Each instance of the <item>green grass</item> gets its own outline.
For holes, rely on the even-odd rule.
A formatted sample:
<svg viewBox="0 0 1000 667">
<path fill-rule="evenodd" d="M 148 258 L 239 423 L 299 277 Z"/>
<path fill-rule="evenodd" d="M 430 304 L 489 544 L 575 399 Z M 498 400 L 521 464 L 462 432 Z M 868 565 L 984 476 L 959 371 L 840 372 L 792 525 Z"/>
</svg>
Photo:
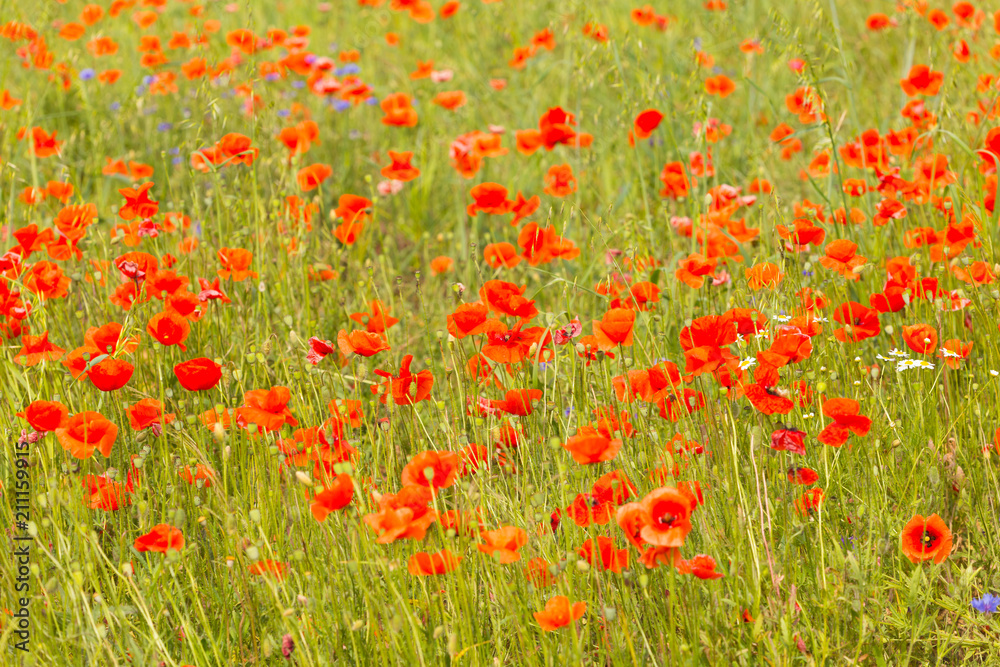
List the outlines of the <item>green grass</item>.
<svg viewBox="0 0 1000 667">
<path fill-rule="evenodd" d="M 31 207 L 18 199 L 24 189 L 63 179 L 76 187 L 70 203 L 95 203 L 99 216 L 79 245 L 84 257 L 56 262 L 72 281 L 66 297 L 41 301 L 12 270 L 3 280 L 33 307 L 24 324 L 68 351 L 83 345 L 86 329 L 115 321 L 140 339 L 129 384 L 108 394 L 73 378 L 57 360 L 29 367 L 14 362 L 22 339 L 8 336 L 0 354 L 2 521 L 12 553 L 15 535 L 31 535 L 30 652 L 15 651 L 15 559 L 0 557 L 0 664 L 18 665 L 653 664 L 1000 664 L 1000 617 L 973 610 L 971 599 L 1000 591 L 997 428 L 1000 292 L 960 282 L 948 268 L 982 261 L 995 268 L 998 216 L 984 207 L 988 184 L 976 153 L 998 118 L 972 124 L 966 114 L 997 101 L 1000 90 L 977 91 L 979 76 L 998 72 L 992 14 L 977 32 L 952 23 L 941 32 L 916 13 L 857 0 L 775 3 L 747 0 L 715 12 L 692 0 L 655 5 L 672 19 L 664 31 L 630 21 L 630 2 L 465 1 L 455 17 L 419 24 L 404 13 L 336 0 L 323 12 L 312 2 L 205 4 L 203 17 L 189 15 L 193 3 L 168 2 L 154 24 L 142 30 L 131 20 L 139 5 L 94 24 L 77 42 L 58 37 L 62 22 L 76 21 L 85 2 L 27 3 L 0 0 L 0 22 L 19 20 L 34 27 L 69 73 L 67 88 L 52 71 L 22 67 L 15 52 L 30 42 L 0 40 L 0 86 L 23 103 L 0 113 L 0 235 L 9 249 L 19 227 L 50 227 L 63 204 L 51 198 Z M 784 415 L 764 415 L 742 397 L 730 401 L 710 373 L 692 380 L 706 407 L 671 424 L 652 403 L 618 404 L 611 379 L 665 359 L 686 366 L 678 335 L 695 318 L 752 307 L 772 318 L 793 314 L 807 285 L 830 299 L 809 358 L 781 368 L 779 387 L 808 382 L 815 400 Z M 503 390 L 476 382 L 466 368 L 484 337 L 448 338 L 446 317 L 492 279 L 523 285 L 540 312 L 531 325 L 552 331 L 579 317 L 586 336 L 610 306 L 596 286 L 619 272 L 660 287 L 660 303 L 637 315 L 633 344 L 587 364 L 574 345 L 555 346 L 551 361 L 498 370 L 505 388 L 542 390 L 531 416 L 503 418 L 479 413 L 479 399 L 503 399 Z M 929 203 L 906 201 L 907 217 L 874 228 L 879 192 L 851 199 L 841 188 L 846 177 L 879 184 L 873 172 L 845 165 L 838 149 L 872 127 L 884 135 L 907 126 L 899 80 L 919 62 L 945 73 L 941 91 L 925 101 L 939 121 L 921 137 L 947 158 L 957 180 L 934 192 L 977 220 L 976 239 L 949 263 L 903 244 L 908 228 L 946 228 L 945 215 Z M 200 32 L 207 18 L 220 23 L 203 47 L 165 51 L 169 72 L 197 54 L 214 66 L 230 55 L 226 32 L 310 26 L 309 51 L 327 58 L 357 48 L 361 77 L 379 100 L 399 90 L 415 97 L 417 126 L 386 127 L 377 104 L 337 111 L 307 89 L 260 76 L 260 65 L 286 55 L 280 47 L 245 56 L 226 80 L 176 78 L 177 93 L 151 95 L 136 50 L 141 36 Z M 676 433 L 705 450 L 678 460 L 681 481 L 699 481 L 704 493 L 681 553 L 711 555 L 724 577 L 713 581 L 642 565 L 616 522 L 580 528 L 564 515 L 556 533 L 541 529 L 606 472 L 621 470 L 644 496 L 659 486 L 649 472 L 669 462 L 665 446 Z M 492 469 L 462 478 L 433 501 L 437 510 L 478 510 L 486 530 L 516 525 L 529 535 L 518 562 L 503 565 L 476 549 L 480 539 L 431 525 L 425 538 L 380 545 L 362 517 L 378 510 L 370 489 L 396 494 L 405 463 L 423 450 L 459 450 L 471 442 L 491 447 Z M 241 428 L 213 431 L 197 420 L 208 409 L 240 407 L 248 390 L 289 387 L 289 407 L 303 428 L 322 424 L 331 398 L 361 400 L 362 426 L 346 430 L 358 458 L 333 469 L 356 479 L 354 501 L 320 523 L 311 515 L 307 483 L 320 483 L 311 467 L 286 466 L 278 445 L 294 428 L 258 437 Z M 248 249 L 258 279 L 220 282 L 233 303 L 210 302 L 181 349 L 156 343 L 145 325 L 164 305 L 155 299 L 126 311 L 108 300 L 120 277 L 105 270 L 106 286 L 84 280 L 93 260 L 111 260 L 131 250 L 177 257 L 177 275 L 215 279 L 220 247 Z M 706 215 L 709 189 L 726 183 L 744 189 L 760 177 L 775 189 L 735 215 L 761 232 L 724 265 L 732 283 L 693 289 L 673 277 L 678 261 L 703 248 L 675 231 L 670 219 Z M 75 459 L 48 433 L 30 448 L 31 522 L 24 532 L 15 523 L 15 443 L 27 423 L 14 415 L 34 400 L 61 401 L 71 412 L 99 411 L 120 428 L 111 456 Z M 518 241 L 508 216 L 466 215 L 472 186 L 485 181 L 542 198 L 531 219 L 576 243 L 577 259 L 495 271 L 482 258 L 487 244 Z M 834 308 L 883 291 L 886 261 L 900 255 L 970 303 L 955 313 L 923 298 L 881 318 L 879 336 L 846 345 L 835 338 Z M 113 232 L 130 178 L 101 174 L 107 158 L 149 163 L 160 212 L 183 211 L 193 226 L 127 247 Z M 386 332 L 391 351 L 338 366 L 336 351 L 314 366 L 305 360 L 310 336 L 334 341 L 375 298 L 401 321 Z M 612 462 L 578 466 L 562 445 L 606 406 L 628 411 L 635 431 Z M 900 371 L 875 356 L 905 348 L 903 326 L 934 325 L 940 338 L 974 342 L 956 370 L 929 354 L 933 369 Z M 831 212 L 845 204 L 867 214 L 864 225 L 822 224 L 827 240 L 801 254 L 787 251 L 776 230 L 805 198 Z M 662 166 L 710 148 L 691 128 L 711 117 L 732 126 L 731 135 L 710 147 L 715 170 L 682 199 L 660 198 Z M 520 155 L 513 136 L 556 105 L 572 112 L 594 143 Z M 954 550 L 943 564 L 912 564 L 900 550 L 900 533 L 911 516 L 937 513 L 955 534 Z M 406 354 L 435 377 L 430 400 L 411 406 L 383 406 L 372 393 L 377 368 L 395 373 Z M 486 158 L 475 179 L 463 179 L 450 164 L 449 147 L 457 136 L 501 124 L 505 156 Z M 815 439 L 827 424 L 822 399 L 855 398 L 873 427 L 837 449 Z M 196 172 L 189 157 L 231 131 L 247 135 L 260 153 L 254 163 Z M 132 456 L 139 471 L 130 504 L 114 512 L 83 504 L 84 475 L 105 474 L 123 482 Z M 374 201 L 372 217 L 352 246 L 335 240 L 337 200 L 349 192 Z M 295 103 L 307 108 L 319 127 L 319 144 L 290 160 L 276 133 L 302 118 L 284 115 Z M 412 151 L 421 175 L 392 197 L 377 194 L 388 150 Z M 827 242 L 851 239 L 868 262 L 853 283 L 818 264 Z M 577 552 L 585 540 L 602 536 L 629 550 L 629 566 L 617 575 L 586 564 Z M 207 392 L 184 391 L 171 368 L 197 356 L 223 364 L 222 382 Z M 588 604 L 583 619 L 545 633 L 532 616 L 556 593 Z M 177 418 L 158 434 L 130 429 L 127 408 L 143 398 L 156 398 Z M 807 84 L 820 92 L 829 121 L 804 126 L 785 106 L 785 96 Z M 807 488 L 786 481 L 792 464 L 816 469 L 825 498 L 818 511 L 802 516 L 793 503 Z M 444 548 L 464 558 L 449 574 L 417 578 L 406 571 L 411 555 Z M 186 545 L 165 554 L 136 552 L 134 540 L 162 522 L 182 530 Z M 706 95 L 694 41 L 737 86 L 726 99 Z M 16 133 L 38 125 L 64 142 L 59 156 L 36 158 Z M 310 228 L 278 229 L 292 193 L 319 206 Z M 542 193 L 549 166 L 570 163 L 579 187 L 564 199 Z M 807 431 L 805 456 L 776 451 L 767 445 L 781 423 Z M 627 144 L 635 115 L 653 106 L 666 115 L 650 141 Z M 774 289 L 750 290 L 743 269 L 774 261 L 786 275 Z M 507 61 L 545 27 L 557 43 L 514 71 Z M 786 162 L 768 136 L 780 122 L 790 124 L 805 148 Z M 493 448 L 502 422 L 514 423 L 523 435 L 502 467 Z M 333 175 L 309 194 L 295 183 L 298 168 L 329 163 Z M 554 564 L 555 586 L 536 589 L 523 569 L 536 556 Z M 815 154 L 832 147 L 836 172 L 800 179 Z M 217 471 L 212 486 L 188 485 L 177 472 L 198 463 Z M 455 73 L 451 81 L 410 80 L 418 59 Z M 469 102 L 453 113 L 431 103 L 438 91 L 465 90 Z M 285 579 L 250 574 L 251 565 L 266 558 L 289 564 Z M 117 41 L 118 55 L 94 58 L 84 45 L 97 35 Z M 728 348 L 742 360 L 768 347 L 768 341 L 749 336 Z M 864 20 L 880 8 L 899 22 L 890 31 L 870 32 Z M 250 116 L 233 88 L 250 82 L 262 102 Z M 122 70 L 113 86 L 80 78 L 86 68 Z M 963 65 L 950 54 L 955 40 L 965 37 L 977 58 Z M 611 40 L 603 44 L 581 34 L 587 21 L 606 24 Z M 443 255 L 455 260 L 451 272 L 433 276 L 430 260 Z M 744 55 L 738 46 L 750 37 L 760 40 L 764 54 Z M 893 157 L 902 178 L 913 179 L 914 161 Z M 321 267 L 338 272 L 335 281 L 308 280 Z M 199 236 L 194 252 L 177 249 L 183 236 Z M 280 651 L 286 634 L 296 645 L 290 661 Z M 634 271 L 631 262 L 652 257 L 657 263 Z M 24 263 L 49 260 L 43 247 Z"/>
</svg>

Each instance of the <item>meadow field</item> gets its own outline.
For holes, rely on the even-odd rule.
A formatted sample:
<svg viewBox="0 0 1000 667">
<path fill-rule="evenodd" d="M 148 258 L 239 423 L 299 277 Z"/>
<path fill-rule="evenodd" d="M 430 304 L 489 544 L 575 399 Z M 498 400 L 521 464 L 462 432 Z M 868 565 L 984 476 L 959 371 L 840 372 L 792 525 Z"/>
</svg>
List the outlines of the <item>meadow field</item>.
<svg viewBox="0 0 1000 667">
<path fill-rule="evenodd" d="M 261 665 L 1000 665 L 1000 209 L 1000 11 L 989 3 L 933 0 L 677 0 L 649 5 L 618 0 L 97 0 L 0 0 L 0 525 L 0 665 L 190 667 Z"/>
</svg>

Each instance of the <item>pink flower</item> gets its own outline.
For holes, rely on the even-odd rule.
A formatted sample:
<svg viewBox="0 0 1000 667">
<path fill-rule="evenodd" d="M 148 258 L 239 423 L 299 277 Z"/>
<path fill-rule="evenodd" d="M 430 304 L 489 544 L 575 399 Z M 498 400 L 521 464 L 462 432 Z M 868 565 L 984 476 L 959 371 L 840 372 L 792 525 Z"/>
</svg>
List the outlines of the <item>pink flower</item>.
<svg viewBox="0 0 1000 667">
<path fill-rule="evenodd" d="M 403 189 L 404 182 L 394 179 L 390 179 L 379 182 L 377 186 L 377 189 L 380 195 L 385 196 L 389 196 L 394 195 Z"/>
<path fill-rule="evenodd" d="M 731 281 L 730 275 L 724 269 L 719 271 L 712 280 L 712 286 L 730 285 Z"/>
<path fill-rule="evenodd" d="M 310 345 L 310 350 L 306 356 L 307 361 L 316 365 L 327 355 L 333 352 L 335 349 L 331 341 L 318 339 L 317 337 L 311 337 L 308 341 Z"/>
<path fill-rule="evenodd" d="M 137 234 L 140 237 L 156 238 L 159 234 L 159 230 L 161 229 L 161 225 L 151 219 L 147 218 L 142 221 L 138 227 Z"/>
<path fill-rule="evenodd" d="M 574 318 L 571 322 L 553 332 L 553 339 L 556 344 L 563 345 L 567 343 L 573 338 L 579 336 L 582 332 L 582 325 L 579 318 Z"/>
</svg>

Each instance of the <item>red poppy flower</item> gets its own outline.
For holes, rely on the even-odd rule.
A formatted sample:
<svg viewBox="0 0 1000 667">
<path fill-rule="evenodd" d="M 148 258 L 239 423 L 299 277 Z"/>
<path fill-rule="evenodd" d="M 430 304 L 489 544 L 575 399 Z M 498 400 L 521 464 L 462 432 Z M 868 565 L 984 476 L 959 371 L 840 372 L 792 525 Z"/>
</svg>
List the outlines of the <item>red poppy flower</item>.
<svg viewBox="0 0 1000 667">
<path fill-rule="evenodd" d="M 912 67 L 907 77 L 900 81 L 901 87 L 906 94 L 911 97 L 918 95 L 933 96 L 937 94 L 943 82 L 944 74 L 941 72 L 932 71 L 927 65 L 917 64 Z"/>
<path fill-rule="evenodd" d="M 690 190 L 696 183 L 695 179 L 687 175 L 684 165 L 680 162 L 672 162 L 664 165 L 660 175 L 660 179 L 663 183 L 664 187 L 659 193 L 661 197 L 676 199 L 689 196 Z"/>
<path fill-rule="evenodd" d="M 901 533 L 901 548 L 905 556 L 913 563 L 922 562 L 933 559 L 934 564 L 939 564 L 946 560 L 952 549 L 953 538 L 950 529 L 936 513 L 926 518 L 920 515 L 914 515 L 904 527 Z"/>
<path fill-rule="evenodd" d="M 187 349 L 184 343 L 190 332 L 190 324 L 188 320 L 173 311 L 166 311 L 155 314 L 149 321 L 146 328 L 147 333 L 162 345 L 168 346 L 177 345 L 183 352 Z"/>
<path fill-rule="evenodd" d="M 315 163 L 302 168 L 297 172 L 296 179 L 300 189 L 304 192 L 307 192 L 317 188 L 327 179 L 332 175 L 333 171 L 329 164 Z"/>
<path fill-rule="evenodd" d="M 349 194 L 344 194 L 339 197 L 338 202 L 338 206 L 335 210 L 336 217 L 342 219 L 346 225 L 356 225 L 365 222 L 370 216 L 370 210 L 374 204 L 369 199 L 357 195 Z"/>
<path fill-rule="evenodd" d="M 544 177 L 545 185 L 544 192 L 555 197 L 565 197 L 577 190 L 577 184 L 576 179 L 569 164 L 551 166 Z"/>
<path fill-rule="evenodd" d="M 500 563 L 505 564 L 518 561 L 522 558 L 518 550 L 527 543 L 527 535 L 524 530 L 513 526 L 506 526 L 494 531 L 483 531 L 480 536 L 484 543 L 476 545 L 478 550 L 494 558 Z"/>
<path fill-rule="evenodd" d="M 627 549 L 616 549 L 611 538 L 599 535 L 595 546 L 593 538 L 586 540 L 578 551 L 579 555 L 590 564 L 594 566 L 599 570 L 619 573 L 628 567 L 629 554 Z"/>
<path fill-rule="evenodd" d="M 423 540 L 428 527 L 437 519 L 437 513 L 427 505 L 434 497 L 429 489 L 423 486 L 409 485 L 403 487 L 398 494 L 385 494 L 378 500 L 378 512 L 366 515 L 362 520 L 378 534 L 377 544 L 388 544 L 400 539 Z"/>
<path fill-rule="evenodd" d="M 388 95 L 381 101 L 380 106 L 385 114 L 381 122 L 386 125 L 400 127 L 413 127 L 417 125 L 418 121 L 418 116 L 416 110 L 412 107 L 411 98 L 408 94 L 399 92 Z"/>
<path fill-rule="evenodd" d="M 174 373 L 182 387 L 189 391 L 204 391 L 215 387 L 221 379 L 221 365 L 208 358 L 200 357 L 177 364 L 173 368 Z"/>
<path fill-rule="evenodd" d="M 62 298 L 67 295 L 71 280 L 58 265 L 47 261 L 38 261 L 31 265 L 22 278 L 24 288 L 35 295 L 41 300 L 50 300 Z"/>
<path fill-rule="evenodd" d="M 807 517 L 818 511 L 825 498 L 824 491 L 820 488 L 814 488 L 808 490 L 792 502 L 800 516 Z"/>
<path fill-rule="evenodd" d="M 344 330 L 340 330 L 337 339 L 338 348 L 345 357 L 349 357 L 354 354 L 369 358 L 380 352 L 391 349 L 383 335 L 362 330 L 355 330 L 349 333 Z"/>
<path fill-rule="evenodd" d="M 434 491 L 450 487 L 458 479 L 460 464 L 459 456 L 455 452 L 429 450 L 417 454 L 404 466 L 401 483 L 405 486 L 411 484 L 427 487 Z"/>
<path fill-rule="evenodd" d="M 745 389 L 745 396 L 757 410 L 767 415 L 780 414 L 787 414 L 794 409 L 794 401 L 759 383 L 749 384 Z"/>
<path fill-rule="evenodd" d="M 872 424 L 871 419 L 860 414 L 860 406 L 858 402 L 852 399 L 842 398 L 834 398 L 826 401 L 823 406 L 823 414 L 834 421 L 826 426 L 816 438 L 822 443 L 837 447 L 843 445 L 852 433 L 858 436 L 865 436 L 869 431 Z"/>
<path fill-rule="evenodd" d="M 590 426 L 582 426 L 575 435 L 570 438 L 561 446 L 572 454 L 574 461 L 584 465 L 614 460 L 622 446 L 622 442 L 619 438 L 613 440 L 601 433 L 596 429 Z"/>
<path fill-rule="evenodd" d="M 269 575 L 274 577 L 279 580 L 283 579 L 287 573 L 288 567 L 287 563 L 275 561 L 270 559 L 264 559 L 253 563 L 248 569 L 249 574 L 256 576 L 260 576 Z"/>
<path fill-rule="evenodd" d="M 490 332 L 506 331 L 505 327 L 500 320 L 489 318 L 490 309 L 486 304 L 478 302 L 458 304 L 454 312 L 447 315 L 447 328 L 449 333 L 458 340 L 470 335 L 476 335 Z"/>
<path fill-rule="evenodd" d="M 522 296 L 527 286 L 519 287 L 515 284 L 498 280 L 490 280 L 483 284 L 479 292 L 480 298 L 491 310 L 500 314 L 527 320 L 533 319 L 538 313 L 534 300 L 529 300 Z"/>
<path fill-rule="evenodd" d="M 540 589 L 549 587 L 555 584 L 559 572 L 553 573 L 553 566 L 543 558 L 536 557 L 526 563 L 524 570 L 526 576 L 533 586 Z"/>
<path fill-rule="evenodd" d="M 101 413 L 93 411 L 87 411 L 73 415 L 64 424 L 55 430 L 55 434 L 61 446 L 75 458 L 84 459 L 91 457 L 95 450 L 99 451 L 105 458 L 109 457 L 118 433 L 118 427 L 104 417 Z"/>
<path fill-rule="evenodd" d="M 475 217 L 477 210 L 489 214 L 503 215 L 511 212 L 513 203 L 507 199 L 508 189 L 496 183 L 487 183 L 478 184 L 472 188 L 470 193 L 475 202 L 467 206 L 467 214 Z"/>
<path fill-rule="evenodd" d="M 547 632 L 556 630 L 577 620 L 583 616 L 587 608 L 587 604 L 583 602 L 572 603 L 566 596 L 558 595 L 549 599 L 542 611 L 534 612 L 533 616 L 543 630 Z"/>
<path fill-rule="evenodd" d="M 603 351 L 613 350 L 616 346 L 631 346 L 633 341 L 633 329 L 636 317 L 635 311 L 625 308 L 613 308 L 605 313 L 601 320 L 596 320 L 592 323 L 593 331 L 598 343 L 598 348 Z"/>
<path fill-rule="evenodd" d="M 430 266 L 432 275 L 437 276 L 449 272 L 454 264 L 454 260 L 446 256 L 438 256 L 431 260 Z"/>
<path fill-rule="evenodd" d="M 664 115 L 656 109 L 648 109 L 639 113 L 636 117 L 633 124 L 634 139 L 645 139 L 651 136 L 663 119 Z"/>
<path fill-rule="evenodd" d="M 182 531 L 167 524 L 157 524 L 146 534 L 135 539 L 133 546 L 138 552 L 153 552 L 164 553 L 169 550 L 181 550 L 185 542 Z"/>
<path fill-rule="evenodd" d="M 877 311 L 866 307 L 856 302 L 846 302 L 837 307 L 832 318 L 837 322 L 845 326 L 834 331 L 835 336 L 840 342 L 851 343 L 877 336 L 881 330 Z"/>
<path fill-rule="evenodd" d="M 768 262 L 753 266 L 745 271 L 748 287 L 753 290 L 759 290 L 765 287 L 772 288 L 776 287 L 782 280 L 784 276 L 777 265 Z"/>
<path fill-rule="evenodd" d="M 937 355 L 940 358 L 951 368 L 956 369 L 960 367 L 962 360 L 966 359 L 971 352 L 974 342 L 972 341 L 964 343 L 958 339 L 950 339 L 944 342 Z"/>
<path fill-rule="evenodd" d="M 486 263 L 494 269 L 505 268 L 513 268 L 522 261 L 522 257 L 518 255 L 518 250 L 513 244 L 506 242 L 488 244 L 484 249 L 484 259 Z"/>
<path fill-rule="evenodd" d="M 816 482 L 819 478 L 818 473 L 810 468 L 798 466 L 790 466 L 787 471 L 787 478 L 790 483 L 800 485 L 810 485 Z"/>
<path fill-rule="evenodd" d="M 925 324 L 916 324 L 903 327 L 902 336 L 905 343 L 910 349 L 919 354 L 928 354 L 932 353 L 936 350 L 938 338 L 936 330 L 932 326 Z"/>
<path fill-rule="evenodd" d="M 686 388 L 677 392 L 669 391 L 664 393 L 656 402 L 659 408 L 659 413 L 662 418 L 674 423 L 678 422 L 683 416 L 690 414 L 704 407 L 705 402 L 703 393 L 697 390 Z"/>
<path fill-rule="evenodd" d="M 376 370 L 375 374 L 386 379 L 382 384 L 372 385 L 372 392 L 380 395 L 380 401 L 385 405 L 390 395 L 396 405 L 410 405 L 428 399 L 434 383 L 434 377 L 430 370 L 425 369 L 416 374 L 410 373 L 410 365 L 413 359 L 413 355 L 407 355 L 403 358 L 400 368 L 399 375 L 395 376 L 385 371 Z"/>
<path fill-rule="evenodd" d="M 216 475 L 215 471 L 207 465 L 201 464 L 194 465 L 183 468 L 178 472 L 179 476 L 190 485 L 195 485 L 201 480 L 203 489 L 211 487 Z"/>
<path fill-rule="evenodd" d="M 689 497 L 674 487 L 662 487 L 647 494 L 639 504 L 644 513 L 642 525 L 639 534 L 644 542 L 653 546 L 668 547 L 682 547 L 691 528 L 690 517 L 693 508 Z"/>
<path fill-rule="evenodd" d="M 42 432 L 51 432 L 65 425 L 68 419 L 68 408 L 60 402 L 52 401 L 36 400 L 29 404 L 22 412 L 18 412 L 16 416 L 26 420 L 35 431 Z"/>
<path fill-rule="evenodd" d="M 323 522 L 329 514 L 344 508 L 352 501 L 354 493 L 354 482 L 348 474 L 340 473 L 331 483 L 327 485 L 319 492 L 314 495 L 311 505 L 311 513 L 318 521 Z"/>
<path fill-rule="evenodd" d="M 27 367 L 34 366 L 45 361 L 54 361 L 60 359 L 66 351 L 48 341 L 48 330 L 38 336 L 23 335 L 21 341 L 22 345 L 20 350 L 13 357 L 14 362 Z"/>
<path fill-rule="evenodd" d="M 408 572 L 415 576 L 426 576 L 446 574 L 456 569 L 462 557 L 455 555 L 446 548 L 434 553 L 419 552 L 410 557 L 408 564 Z"/>
<path fill-rule="evenodd" d="M 222 247 L 217 252 L 217 256 L 223 268 L 217 271 L 217 275 L 222 279 L 231 279 L 235 282 L 241 282 L 249 278 L 257 279 L 258 273 L 249 270 L 253 257 L 252 253 L 242 248 L 230 248 Z"/>
<path fill-rule="evenodd" d="M 723 98 L 728 97 L 731 93 L 735 91 L 735 83 L 728 77 L 722 74 L 706 79 L 705 84 L 705 90 L 708 95 L 714 95 Z"/>
<path fill-rule="evenodd" d="M 692 574 L 700 579 L 707 580 L 712 580 L 724 577 L 722 573 L 716 571 L 717 564 L 714 558 L 705 554 L 700 554 L 688 560 L 682 560 L 678 566 L 678 572 L 682 574 Z"/>
<path fill-rule="evenodd" d="M 349 318 L 366 327 L 366 330 L 372 333 L 382 333 L 396 324 L 400 320 L 391 316 L 385 306 L 381 301 L 376 299 L 370 302 L 369 306 L 371 311 L 370 313 L 360 312 L 351 314 Z"/>
<path fill-rule="evenodd" d="M 149 199 L 148 192 L 153 186 L 154 182 L 148 182 L 141 185 L 137 189 L 127 188 L 119 189 L 119 193 L 125 198 L 126 202 L 119 209 L 118 214 L 123 220 L 128 221 L 138 218 L 150 218 L 156 215 L 158 211 L 158 202 Z"/>
<path fill-rule="evenodd" d="M 387 178 L 404 182 L 408 182 L 417 178 L 420 174 L 420 170 L 412 166 L 411 161 L 413 156 L 413 152 L 398 152 L 390 150 L 388 154 L 391 160 L 391 164 L 381 169 L 380 174 Z"/>
<path fill-rule="evenodd" d="M 237 424 L 242 428 L 246 428 L 251 424 L 256 424 L 262 432 L 278 431 L 283 425 L 297 426 L 298 422 L 294 417 L 287 405 L 291 398 L 291 394 L 288 388 L 283 386 L 277 386 L 267 390 L 262 389 L 247 391 L 244 395 L 243 405 L 234 411 L 233 416 Z"/>
<path fill-rule="evenodd" d="M 163 414 L 163 405 L 159 400 L 151 398 L 146 398 L 127 408 L 130 425 L 133 430 L 143 430 L 152 427 L 157 428 L 162 427 L 162 424 L 174 422 L 175 414 Z"/>
<path fill-rule="evenodd" d="M 108 357 L 87 369 L 87 378 L 101 391 L 108 392 L 120 389 L 125 386 L 134 373 L 134 366 L 125 360 Z"/>
<path fill-rule="evenodd" d="M 771 434 L 770 447 L 777 451 L 788 451 L 795 454 L 805 455 L 805 450 L 804 441 L 806 433 L 794 428 L 776 430 Z"/>
</svg>

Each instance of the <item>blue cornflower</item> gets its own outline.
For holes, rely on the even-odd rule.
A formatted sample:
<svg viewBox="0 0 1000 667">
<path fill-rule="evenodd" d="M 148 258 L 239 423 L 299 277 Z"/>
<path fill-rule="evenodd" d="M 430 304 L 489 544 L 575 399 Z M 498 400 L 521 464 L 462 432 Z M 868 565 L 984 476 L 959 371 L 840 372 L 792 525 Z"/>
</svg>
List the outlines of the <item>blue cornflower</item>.
<svg viewBox="0 0 1000 667">
<path fill-rule="evenodd" d="M 110 110 L 113 111 L 117 111 L 119 110 L 121 106 L 120 102 L 115 101 L 117 102 L 112 102 L 109 106 Z"/>
<path fill-rule="evenodd" d="M 158 78 L 154 75 L 147 75 L 143 77 L 142 82 L 144 85 L 148 86 L 155 82 Z"/>
<path fill-rule="evenodd" d="M 1000 606 L 1000 596 L 996 596 L 986 592 L 981 598 L 972 600 L 971 604 L 973 608 L 982 613 L 990 614 L 996 612 Z"/>
<path fill-rule="evenodd" d="M 162 122 L 158 124 L 157 129 L 158 131 L 163 132 L 169 131 L 173 128 L 173 124 L 169 122 Z"/>
<path fill-rule="evenodd" d="M 335 76 L 341 76 L 357 74 L 360 72 L 360 67 L 355 63 L 349 63 L 335 70 Z"/>
<path fill-rule="evenodd" d="M 291 85 L 293 88 L 300 89 L 304 88 L 307 84 L 303 81 L 297 79 L 292 81 Z"/>
<path fill-rule="evenodd" d="M 284 118 L 290 116 L 290 110 L 286 109 L 281 109 L 277 111 L 277 115 L 280 117 Z"/>
<path fill-rule="evenodd" d="M 83 81 L 87 81 L 91 80 L 95 78 L 96 74 L 95 70 L 91 68 L 86 68 L 81 70 L 79 74 L 79 78 Z"/>
<path fill-rule="evenodd" d="M 345 100 L 334 99 L 331 104 L 336 111 L 344 111 L 350 108 L 351 104 Z"/>
</svg>

